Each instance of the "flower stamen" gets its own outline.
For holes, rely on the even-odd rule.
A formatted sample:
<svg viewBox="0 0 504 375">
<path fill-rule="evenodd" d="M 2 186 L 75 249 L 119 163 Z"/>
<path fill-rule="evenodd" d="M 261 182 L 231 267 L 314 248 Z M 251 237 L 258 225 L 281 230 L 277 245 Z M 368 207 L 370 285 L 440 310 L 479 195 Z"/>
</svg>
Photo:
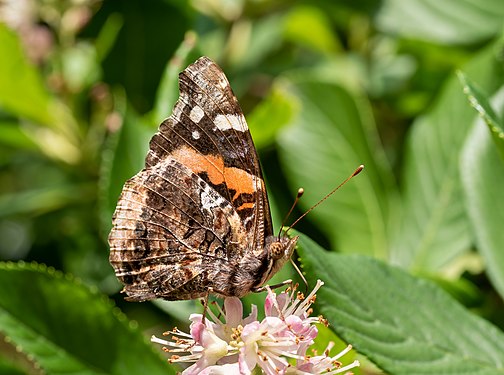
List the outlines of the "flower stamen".
<svg viewBox="0 0 504 375">
<path fill-rule="evenodd" d="M 203 373 L 234 373 L 249 374 L 259 367 L 266 375 L 281 374 L 315 374 L 334 375 L 343 373 L 360 365 L 357 360 L 345 366 L 338 360 L 352 349 L 350 345 L 333 357 L 328 356 L 335 343 L 329 343 L 324 351 L 323 355 L 307 355 L 306 352 L 319 332 L 314 324 L 329 325 L 323 316 L 311 317 L 313 310 L 310 306 L 316 301 L 316 293 L 323 283 L 320 279 L 305 299 L 304 294 L 297 291 L 298 284 L 287 287 L 285 292 L 277 294 L 267 286 L 265 288 L 268 292 L 265 303 L 265 318 L 261 321 L 257 321 L 257 308 L 253 305 L 251 314 L 243 319 L 243 307 L 239 299 L 235 297 L 225 298 L 223 307 L 214 303 L 210 304 L 215 307 L 217 314 L 210 309 L 206 309 L 208 317 L 198 314 L 191 314 L 190 335 L 175 328 L 162 334 L 170 339 L 151 338 L 152 342 L 163 345 L 163 350 L 171 355 L 169 363 L 184 362 L 193 364 L 181 373 L 187 375 Z"/>
</svg>

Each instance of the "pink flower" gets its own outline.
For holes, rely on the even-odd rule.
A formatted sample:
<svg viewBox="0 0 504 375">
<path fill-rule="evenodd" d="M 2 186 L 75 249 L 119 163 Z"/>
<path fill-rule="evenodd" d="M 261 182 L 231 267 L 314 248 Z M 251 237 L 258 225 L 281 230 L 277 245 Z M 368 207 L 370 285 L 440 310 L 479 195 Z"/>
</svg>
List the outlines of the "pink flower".
<svg viewBox="0 0 504 375">
<path fill-rule="evenodd" d="M 294 374 L 298 375 L 313 374 L 318 374 L 331 375 L 343 373 L 359 365 L 357 361 L 355 361 L 347 366 L 341 367 L 342 363 L 337 360 L 353 349 L 351 345 L 349 345 L 342 351 L 333 357 L 329 357 L 329 353 L 335 343 L 330 342 L 322 356 L 305 357 L 301 360 L 298 360 L 296 366 L 288 369 L 286 374 Z"/>
<path fill-rule="evenodd" d="M 203 325 L 201 314 L 191 314 L 190 335 L 175 329 L 165 334 L 172 335 L 171 340 L 164 340 L 153 336 L 151 341 L 164 345 L 164 350 L 172 354 L 169 362 L 188 362 L 193 364 L 182 372 L 186 375 L 199 374 L 209 374 L 242 375 L 260 372 L 267 375 L 288 374 L 324 374 L 331 375 L 345 372 L 359 365 L 358 360 L 344 367 L 338 360 L 351 349 L 351 345 L 335 356 L 330 357 L 329 352 L 334 344 L 329 344 L 323 356 L 307 356 L 306 352 L 319 332 L 314 324 L 328 324 L 322 317 L 311 317 L 311 306 L 315 301 L 315 293 L 324 284 L 320 280 L 307 298 L 293 288 L 288 292 L 283 292 L 278 295 L 268 288 L 268 294 L 265 301 L 265 318 L 261 321 L 257 321 L 257 308 L 253 305 L 251 314 L 243 319 L 243 306 L 238 298 L 232 297 L 224 299 L 224 310 L 217 306 L 219 316 L 224 317 L 224 323 L 208 308 L 208 317 Z"/>
</svg>

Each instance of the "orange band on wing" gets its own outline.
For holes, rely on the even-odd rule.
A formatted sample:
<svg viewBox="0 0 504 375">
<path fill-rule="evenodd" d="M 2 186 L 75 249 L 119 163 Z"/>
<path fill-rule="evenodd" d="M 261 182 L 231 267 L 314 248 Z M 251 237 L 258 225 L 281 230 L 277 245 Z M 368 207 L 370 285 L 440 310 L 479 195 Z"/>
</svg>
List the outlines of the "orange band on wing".
<svg viewBox="0 0 504 375">
<path fill-rule="evenodd" d="M 253 194 L 257 191 L 254 185 L 254 176 L 241 169 L 233 167 L 224 167 L 224 161 L 221 156 L 209 155 L 202 155 L 189 148 L 186 146 L 182 146 L 171 154 L 172 157 L 191 169 L 194 173 L 198 174 L 202 172 L 206 173 L 211 183 L 215 185 L 221 184 L 225 182 L 228 188 L 236 191 L 233 200 L 243 193 Z"/>
<path fill-rule="evenodd" d="M 246 202 L 242 204 L 238 207 L 237 208 L 238 211 L 245 209 L 253 209 L 255 205 L 253 202 Z"/>
</svg>

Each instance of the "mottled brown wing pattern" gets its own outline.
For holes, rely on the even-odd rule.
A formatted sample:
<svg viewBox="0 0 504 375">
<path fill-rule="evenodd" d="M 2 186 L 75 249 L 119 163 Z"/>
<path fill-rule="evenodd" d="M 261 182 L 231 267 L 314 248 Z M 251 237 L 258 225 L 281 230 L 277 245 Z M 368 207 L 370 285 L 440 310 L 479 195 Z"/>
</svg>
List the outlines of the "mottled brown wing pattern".
<svg viewBox="0 0 504 375">
<path fill-rule="evenodd" d="M 141 301 L 155 298 L 176 299 L 188 299 L 205 295 L 207 285 L 201 285 L 203 279 L 215 280 L 217 272 L 230 273 L 229 266 L 243 256 L 243 251 L 238 244 L 243 242 L 246 235 L 239 223 L 240 219 L 232 207 L 205 182 L 177 160 L 169 158 L 149 169 L 144 170 L 128 181 L 125 185 L 113 218 L 114 228 L 109 238 L 111 247 L 110 261 L 116 271 L 116 275 L 125 285 L 125 291 L 131 300 Z M 185 284 L 190 284 L 186 290 L 179 289 Z"/>
<path fill-rule="evenodd" d="M 224 74 L 219 67 L 208 58 L 202 57 L 179 75 L 180 96 L 171 116 L 161 124 L 159 130 L 152 138 L 145 168 L 125 184 L 113 218 L 113 227 L 109 239 L 111 249 L 110 261 L 130 300 L 139 301 L 161 298 L 172 300 L 197 298 L 206 294 L 210 289 L 224 296 L 244 295 L 271 273 L 273 260 L 269 259 L 265 241 L 272 233 L 271 221 L 265 188 L 258 159 L 244 116 Z"/>
</svg>

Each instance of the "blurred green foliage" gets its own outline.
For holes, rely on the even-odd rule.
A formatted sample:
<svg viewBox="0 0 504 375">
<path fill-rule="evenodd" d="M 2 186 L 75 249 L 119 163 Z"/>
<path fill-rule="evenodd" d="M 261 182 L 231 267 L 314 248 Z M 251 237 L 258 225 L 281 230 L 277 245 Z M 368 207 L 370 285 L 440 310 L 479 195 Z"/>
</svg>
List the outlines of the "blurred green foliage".
<svg viewBox="0 0 504 375">
<path fill-rule="evenodd" d="M 331 278 L 316 246 L 307 240 L 299 245 L 311 281 L 324 275 L 328 284 L 320 310 L 330 318 L 336 333 L 388 373 L 461 373 L 469 368 L 479 374 L 503 372 L 503 349 L 504 245 L 502 88 L 504 81 L 503 7 L 499 0 L 384 0 L 380 1 L 198 0 L 104 1 L 6 0 L 0 4 L 0 262 L 0 373 L 128 373 L 172 371 L 143 337 L 185 324 L 189 314 L 201 308 L 193 301 L 125 304 L 108 259 L 107 237 L 113 210 L 124 181 L 142 169 L 150 138 L 177 100 L 177 74 L 202 54 L 211 57 L 224 69 L 243 108 L 260 155 L 268 185 L 276 229 L 300 185 L 306 190 L 294 218 L 315 203 L 362 163 L 366 170 L 303 220 L 296 228 L 333 253 L 328 259 L 359 278 L 338 290 L 338 277 Z M 452 328 L 445 312 L 468 327 L 456 345 L 442 344 Z M 416 303 L 422 306 L 421 316 L 440 317 L 437 335 L 428 319 L 412 319 Z M 415 347 L 389 345 L 391 341 L 406 342 L 416 328 Z M 489 348 L 485 355 L 475 353 L 471 339 Z M 426 336 L 447 350 L 418 349 L 431 344 Z M 288 266 L 276 278 L 282 280 L 293 276 Z M 483 369 L 469 367 L 467 359 L 481 361 Z M 434 358 L 454 359 L 429 368 Z M 247 296 L 247 302 L 261 303 L 263 296 Z M 121 314 L 105 296 L 109 296 L 125 313 Z M 365 324 L 377 321 L 376 332 Z M 480 337 L 482 326 L 491 333 Z M 446 290 L 458 303 L 438 290 Z M 425 278 L 437 284 L 424 286 Z"/>
</svg>

